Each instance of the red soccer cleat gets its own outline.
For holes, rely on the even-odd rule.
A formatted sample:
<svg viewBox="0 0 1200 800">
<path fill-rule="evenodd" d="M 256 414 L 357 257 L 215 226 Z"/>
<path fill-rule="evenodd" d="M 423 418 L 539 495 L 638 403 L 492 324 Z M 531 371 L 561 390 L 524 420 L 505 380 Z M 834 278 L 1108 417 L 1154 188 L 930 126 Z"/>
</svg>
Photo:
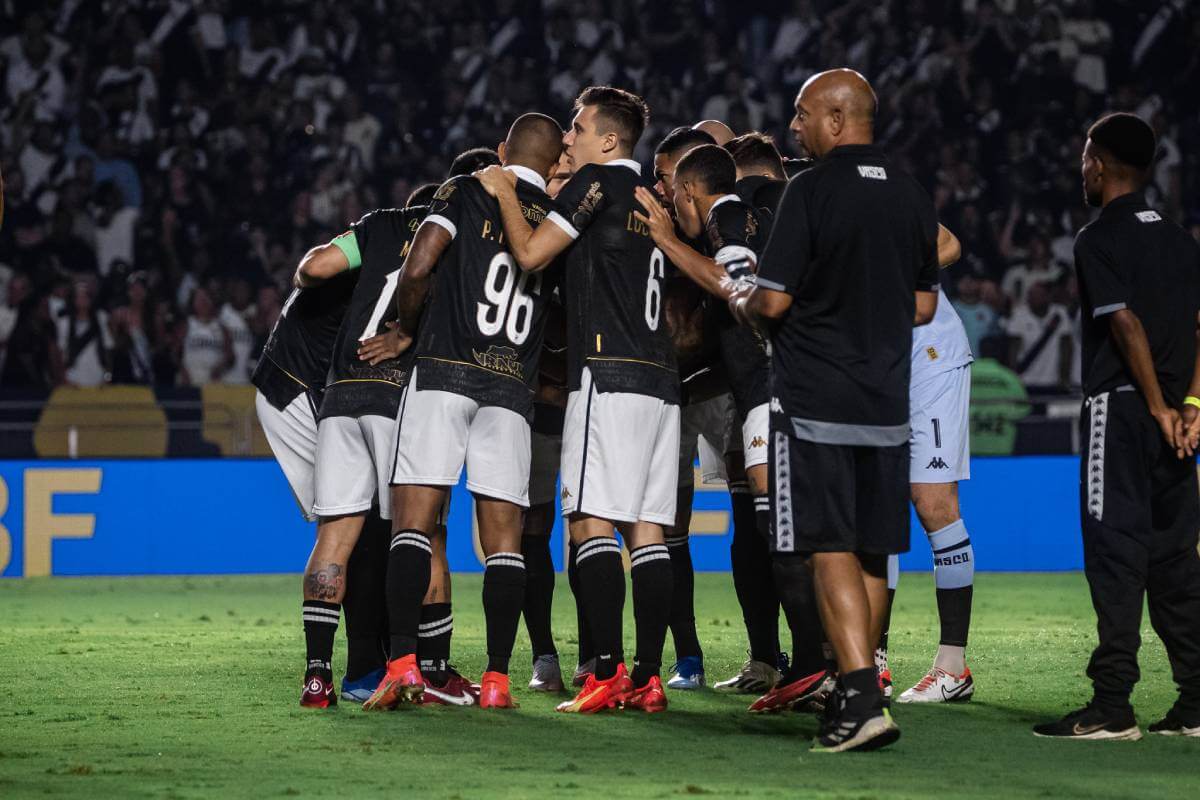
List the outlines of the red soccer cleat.
<svg viewBox="0 0 1200 800">
<path fill-rule="evenodd" d="M 301 707 L 316 708 L 328 708 L 337 705 L 337 695 L 332 681 L 327 681 L 321 676 L 317 674 L 306 676 L 304 688 L 300 701 Z"/>
<path fill-rule="evenodd" d="M 566 713 L 593 713 L 606 709 L 616 708 L 626 701 L 633 690 L 632 682 L 623 663 L 618 663 L 615 674 L 611 678 L 604 680 L 597 680 L 594 674 L 589 674 L 583 688 L 573 700 L 559 704 L 555 710 Z"/>
<path fill-rule="evenodd" d="M 878 681 L 883 698 L 891 698 L 893 693 L 893 681 L 890 669 L 883 669 L 878 672 Z"/>
<path fill-rule="evenodd" d="M 418 666 L 415 654 L 410 654 L 387 662 L 387 671 L 377 688 L 363 705 L 363 711 L 382 710 L 393 710 L 404 703 L 420 704 L 425 688 L 425 683 Z"/>
<path fill-rule="evenodd" d="M 658 676 L 654 676 L 642 687 L 632 691 L 624 703 L 624 707 L 642 711 L 648 713 L 658 713 L 666 710 L 668 705 L 661 680 Z"/>
<path fill-rule="evenodd" d="M 773 713 L 792 708 L 804 702 L 819 692 L 828 673 L 825 669 L 818 672 L 788 683 L 778 685 L 752 703 L 748 709 L 750 713 Z"/>
<path fill-rule="evenodd" d="M 508 675 L 496 672 L 485 672 L 481 679 L 481 686 L 479 700 L 479 707 L 484 708 L 498 708 L 502 709 L 517 708 L 518 704 L 511 696 Z"/>
<path fill-rule="evenodd" d="M 440 685 L 434 684 L 426 678 L 424 684 L 424 693 L 419 703 L 427 705 L 470 706 L 478 703 L 480 698 L 480 686 L 473 683 L 453 669 L 449 669 L 446 681 Z"/>
</svg>

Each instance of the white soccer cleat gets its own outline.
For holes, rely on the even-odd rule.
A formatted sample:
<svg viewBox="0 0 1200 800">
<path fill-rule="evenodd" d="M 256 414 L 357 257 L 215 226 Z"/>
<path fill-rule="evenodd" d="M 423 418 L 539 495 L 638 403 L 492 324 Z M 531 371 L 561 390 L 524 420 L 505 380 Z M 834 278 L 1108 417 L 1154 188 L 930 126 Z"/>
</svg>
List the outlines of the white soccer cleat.
<svg viewBox="0 0 1200 800">
<path fill-rule="evenodd" d="M 938 667 L 934 667 L 913 687 L 903 692 L 896 700 L 900 703 L 934 703 L 961 702 L 969 700 L 974 692 L 974 682 L 969 668 L 964 668 L 963 674 L 955 676 Z"/>
<path fill-rule="evenodd" d="M 764 662 L 749 659 L 743 665 L 740 671 L 729 679 L 714 684 L 713 689 L 718 692 L 734 694 L 764 694 L 774 688 L 781 679 L 781 673 L 773 666 Z"/>
</svg>

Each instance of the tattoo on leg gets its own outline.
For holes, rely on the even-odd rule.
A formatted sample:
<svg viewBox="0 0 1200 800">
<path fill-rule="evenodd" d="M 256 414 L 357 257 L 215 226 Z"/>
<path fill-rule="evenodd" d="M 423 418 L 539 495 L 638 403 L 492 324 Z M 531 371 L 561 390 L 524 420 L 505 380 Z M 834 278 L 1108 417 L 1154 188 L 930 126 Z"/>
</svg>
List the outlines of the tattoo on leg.
<svg viewBox="0 0 1200 800">
<path fill-rule="evenodd" d="M 344 584 L 344 570 L 339 564 L 329 563 L 305 574 L 305 593 L 312 599 L 331 601 L 335 600 L 341 592 Z"/>
</svg>

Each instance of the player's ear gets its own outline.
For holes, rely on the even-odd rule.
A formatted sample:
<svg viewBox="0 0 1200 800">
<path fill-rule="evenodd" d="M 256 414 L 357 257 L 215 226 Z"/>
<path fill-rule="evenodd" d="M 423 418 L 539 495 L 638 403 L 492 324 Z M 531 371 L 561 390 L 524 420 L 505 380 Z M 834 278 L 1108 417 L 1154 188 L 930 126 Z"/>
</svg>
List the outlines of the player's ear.
<svg viewBox="0 0 1200 800">
<path fill-rule="evenodd" d="M 831 135 L 836 138 L 840 133 L 844 125 L 844 114 L 842 109 L 831 109 L 826 121 L 828 129 Z"/>
<path fill-rule="evenodd" d="M 604 135 L 602 141 L 603 152 L 607 153 L 617 148 L 619 142 L 619 138 L 615 132 L 610 132 L 605 134 Z"/>
<path fill-rule="evenodd" d="M 497 146 L 496 150 L 499 157 L 501 163 L 503 164 L 507 162 L 507 153 L 506 142 L 500 142 Z"/>
</svg>

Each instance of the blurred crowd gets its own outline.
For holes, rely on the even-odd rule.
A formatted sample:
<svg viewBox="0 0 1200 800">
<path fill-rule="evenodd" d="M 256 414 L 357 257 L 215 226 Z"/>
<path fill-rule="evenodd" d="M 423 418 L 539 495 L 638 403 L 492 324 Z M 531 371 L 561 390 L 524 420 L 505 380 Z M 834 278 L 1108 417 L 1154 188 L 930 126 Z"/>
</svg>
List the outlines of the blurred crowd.
<svg viewBox="0 0 1200 800">
<path fill-rule="evenodd" d="M 298 258 L 374 207 L 402 205 L 414 186 L 441 179 L 454 155 L 475 145 L 495 146 L 517 114 L 538 109 L 567 122 L 573 97 L 587 84 L 612 83 L 644 95 L 653 118 L 637 154 L 647 162 L 655 143 L 675 125 L 722 118 L 738 133 L 760 128 L 775 135 L 785 154 L 797 155 L 786 129 L 797 87 L 814 71 L 843 64 L 862 71 L 880 92 L 879 140 L 929 187 L 942 218 L 962 241 L 964 258 L 943 277 L 977 352 L 1015 368 L 1031 391 L 1068 392 L 1078 376 L 1078 298 L 1072 268 L 1073 235 L 1090 217 L 1080 198 L 1079 155 L 1087 123 L 1106 110 L 1133 110 L 1153 124 L 1161 140 L 1149 200 L 1200 234 L 1200 8 L 1184 0 L 869 0 L 606 0 L 441 0 L 437 4 L 394 0 L 0 0 L 0 164 L 6 184 L 6 214 L 0 240 L 0 386 L 38 389 L 109 382 L 178 385 L 247 381 L 259 349 L 285 302 Z"/>
</svg>

